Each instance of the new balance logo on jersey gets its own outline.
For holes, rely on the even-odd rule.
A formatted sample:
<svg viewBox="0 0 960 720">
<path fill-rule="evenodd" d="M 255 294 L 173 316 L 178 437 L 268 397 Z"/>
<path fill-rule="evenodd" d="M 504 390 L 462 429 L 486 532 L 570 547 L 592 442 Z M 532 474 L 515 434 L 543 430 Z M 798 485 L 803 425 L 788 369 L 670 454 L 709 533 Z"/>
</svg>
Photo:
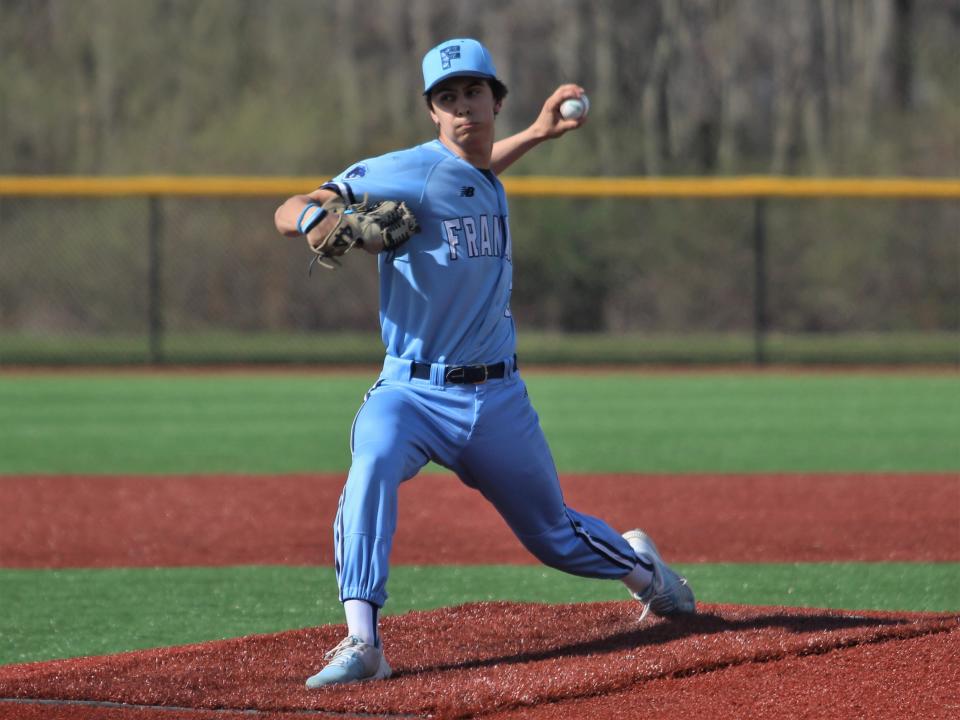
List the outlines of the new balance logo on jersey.
<svg viewBox="0 0 960 720">
<path fill-rule="evenodd" d="M 491 215 L 479 215 L 446 219 L 442 221 L 442 234 L 448 245 L 450 260 L 458 260 L 465 254 L 468 258 L 483 257 L 503 257 L 512 262 L 512 248 L 508 220 L 507 216 Z"/>
<path fill-rule="evenodd" d="M 459 197 L 473 197 L 476 189 L 472 186 L 463 186 L 460 190 Z"/>
</svg>

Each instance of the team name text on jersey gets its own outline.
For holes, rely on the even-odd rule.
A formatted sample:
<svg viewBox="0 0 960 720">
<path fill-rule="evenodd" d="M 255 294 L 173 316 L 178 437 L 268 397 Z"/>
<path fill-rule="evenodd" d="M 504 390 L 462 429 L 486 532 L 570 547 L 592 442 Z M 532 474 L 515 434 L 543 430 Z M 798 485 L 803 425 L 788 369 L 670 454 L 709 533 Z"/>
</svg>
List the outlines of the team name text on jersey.
<svg viewBox="0 0 960 720">
<path fill-rule="evenodd" d="M 507 216 L 485 215 L 477 216 L 465 216 L 442 220 L 442 234 L 448 244 L 450 260 L 458 260 L 463 254 L 471 258 L 486 256 L 497 257 L 505 257 L 508 261 L 512 261 L 512 246 Z"/>
</svg>

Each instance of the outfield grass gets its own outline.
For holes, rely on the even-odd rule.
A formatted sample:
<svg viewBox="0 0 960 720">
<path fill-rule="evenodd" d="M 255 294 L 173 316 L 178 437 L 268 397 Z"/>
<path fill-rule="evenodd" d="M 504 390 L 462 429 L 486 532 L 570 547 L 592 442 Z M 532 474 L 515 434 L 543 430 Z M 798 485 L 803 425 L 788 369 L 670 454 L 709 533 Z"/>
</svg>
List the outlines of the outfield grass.
<svg viewBox="0 0 960 720">
<path fill-rule="evenodd" d="M 383 358 L 383 346 L 378 331 L 290 333 L 268 332 L 232 332 L 219 330 L 210 332 L 184 333 L 170 332 L 157 339 L 159 355 L 151 358 L 151 341 L 148 335 L 41 334 L 0 332 L 0 363 L 93 364 L 116 364 L 157 362 L 199 364 L 246 363 L 377 363 Z M 518 339 L 518 350 L 525 363 L 594 365 L 616 363 L 677 363 L 681 364 L 750 363 L 756 361 L 756 339 L 750 332 L 712 333 L 566 333 L 523 330 Z M 919 364 L 960 364 L 960 348 L 956 332 L 935 332 L 833 333 L 770 333 L 763 341 L 764 359 L 771 363 L 847 364 L 892 363 Z"/>
<path fill-rule="evenodd" d="M 219 330 L 195 333 L 168 333 L 158 339 L 159 356 L 151 357 L 151 341 L 147 335 L 41 334 L 0 332 L 1 364 L 117 364 L 159 362 L 196 364 L 277 363 L 376 363 L 382 361 L 383 347 L 378 331 L 310 333 L 231 332 Z M 756 340 L 750 332 L 728 333 L 566 333 L 523 330 L 518 337 L 518 350 L 525 363 L 565 364 L 656 363 L 702 364 L 731 363 L 753 363 L 756 358 Z M 877 363 L 892 364 L 960 364 L 960 339 L 955 331 L 923 332 L 769 334 L 762 345 L 767 363 L 849 364 Z"/>
<path fill-rule="evenodd" d="M 948 471 L 960 468 L 960 375 L 902 375 L 698 373 L 674 375 L 616 373 L 594 375 L 530 373 L 526 380 L 560 470 L 609 472 Z M 126 375 L 0 376 L 0 473 L 271 473 L 345 470 L 349 465 L 348 430 L 374 372 L 293 375 Z"/>
<path fill-rule="evenodd" d="M 0 584 L 4 589 L 4 612 L 0 614 L 0 664 L 115 652 L 344 622 L 331 569 L 288 567 L 75 570 L 0 570 Z M 740 603 L 854 609 L 960 611 L 960 563 L 886 564 L 833 563 L 829 564 L 707 564 L 678 566 L 689 578 L 702 602 Z M 626 599 L 622 584 L 579 578 L 538 566 L 399 566 L 391 574 L 391 596 L 385 615 L 486 600 L 561 603 Z"/>
</svg>

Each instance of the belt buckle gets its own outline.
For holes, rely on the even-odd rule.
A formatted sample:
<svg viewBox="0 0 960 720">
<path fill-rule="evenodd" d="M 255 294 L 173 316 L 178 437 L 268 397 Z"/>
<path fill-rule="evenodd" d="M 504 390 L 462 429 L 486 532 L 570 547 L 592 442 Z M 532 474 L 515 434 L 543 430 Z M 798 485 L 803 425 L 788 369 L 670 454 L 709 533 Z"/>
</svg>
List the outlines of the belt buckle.
<svg viewBox="0 0 960 720">
<path fill-rule="evenodd" d="M 488 380 L 489 376 L 489 366 L 485 365 L 472 365 L 468 366 L 457 366 L 448 370 L 445 375 L 445 381 L 453 383 L 463 383 L 470 382 L 475 385 L 482 384 Z M 467 381 L 467 371 L 475 371 L 483 369 L 483 378 L 475 381 Z"/>
</svg>

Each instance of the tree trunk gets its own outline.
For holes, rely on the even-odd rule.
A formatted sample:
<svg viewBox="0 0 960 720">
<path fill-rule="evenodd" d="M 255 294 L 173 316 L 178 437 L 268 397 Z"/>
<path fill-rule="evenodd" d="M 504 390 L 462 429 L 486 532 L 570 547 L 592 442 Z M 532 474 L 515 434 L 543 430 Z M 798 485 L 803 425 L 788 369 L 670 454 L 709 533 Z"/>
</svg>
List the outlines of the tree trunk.
<svg viewBox="0 0 960 720">
<path fill-rule="evenodd" d="M 914 0 L 893 0 L 894 12 L 892 47 L 893 61 L 893 90 L 897 106 L 902 111 L 909 111 L 913 108 L 914 65 Z"/>
</svg>

